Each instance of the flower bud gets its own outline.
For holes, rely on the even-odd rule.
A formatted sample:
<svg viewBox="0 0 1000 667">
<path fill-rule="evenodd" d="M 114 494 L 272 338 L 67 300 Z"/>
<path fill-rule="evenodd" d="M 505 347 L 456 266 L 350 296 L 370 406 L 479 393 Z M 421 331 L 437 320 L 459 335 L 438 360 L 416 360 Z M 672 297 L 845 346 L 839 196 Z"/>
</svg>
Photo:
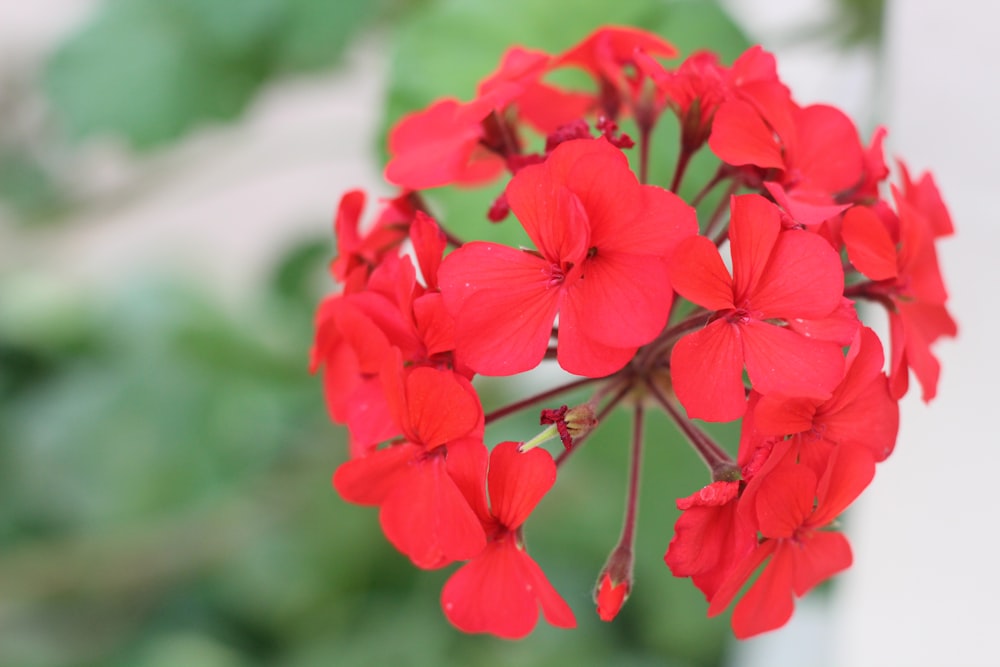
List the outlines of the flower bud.
<svg viewBox="0 0 1000 667">
<path fill-rule="evenodd" d="M 633 552 L 629 549 L 620 546 L 613 551 L 599 577 L 594 592 L 594 599 L 597 606 L 597 612 L 602 621 L 611 621 L 616 617 L 631 592 L 633 581 Z"/>
</svg>

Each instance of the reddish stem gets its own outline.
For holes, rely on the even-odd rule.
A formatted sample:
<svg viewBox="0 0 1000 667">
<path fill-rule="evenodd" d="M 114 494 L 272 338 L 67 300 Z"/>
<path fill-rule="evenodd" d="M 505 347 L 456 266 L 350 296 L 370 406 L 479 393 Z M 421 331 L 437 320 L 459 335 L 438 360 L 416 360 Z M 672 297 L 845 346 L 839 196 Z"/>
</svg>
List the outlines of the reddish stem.
<svg viewBox="0 0 1000 667">
<path fill-rule="evenodd" d="M 634 542 L 634 535 L 637 518 L 642 449 L 643 443 L 643 404 L 639 401 L 635 407 L 630 467 L 626 513 L 622 532 L 619 542 L 619 548 L 625 547 L 631 552 Z"/>
<path fill-rule="evenodd" d="M 682 149 L 679 154 L 677 163 L 670 188 L 671 192 L 676 194 L 678 191 L 682 180 L 693 153 Z"/>
<path fill-rule="evenodd" d="M 566 384 L 558 386 L 540 393 L 494 410 L 485 416 L 485 423 L 488 424 L 496 420 L 540 402 L 597 381 L 603 378 L 583 378 Z"/>
<path fill-rule="evenodd" d="M 639 128 L 639 150 L 640 154 L 639 177 L 640 183 L 644 184 L 648 184 L 648 169 L 651 134 L 650 128 L 641 125 Z"/>
<path fill-rule="evenodd" d="M 648 381 L 647 386 L 652 394 L 684 434 L 711 472 L 713 480 L 730 479 L 735 475 L 738 480 L 739 469 L 727 452 L 679 411 L 654 383 Z"/>
</svg>

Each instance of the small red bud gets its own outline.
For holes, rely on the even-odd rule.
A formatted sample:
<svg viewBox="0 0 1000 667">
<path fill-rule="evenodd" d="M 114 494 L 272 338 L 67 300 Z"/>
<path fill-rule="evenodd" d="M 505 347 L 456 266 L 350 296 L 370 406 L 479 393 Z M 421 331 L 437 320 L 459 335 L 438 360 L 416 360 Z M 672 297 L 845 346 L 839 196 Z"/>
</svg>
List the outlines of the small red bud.
<svg viewBox="0 0 1000 667">
<path fill-rule="evenodd" d="M 605 572 L 600 580 L 594 596 L 597 607 L 597 612 L 601 620 L 608 622 L 615 618 L 629 595 L 631 586 L 627 581 L 620 582 L 616 585 L 609 574 Z"/>
<path fill-rule="evenodd" d="M 597 612 L 602 621 L 611 621 L 616 617 L 631 592 L 633 580 L 633 569 L 634 557 L 631 549 L 619 545 L 611 554 L 599 577 L 597 585 L 594 591 L 594 599 L 597 605 Z"/>
</svg>

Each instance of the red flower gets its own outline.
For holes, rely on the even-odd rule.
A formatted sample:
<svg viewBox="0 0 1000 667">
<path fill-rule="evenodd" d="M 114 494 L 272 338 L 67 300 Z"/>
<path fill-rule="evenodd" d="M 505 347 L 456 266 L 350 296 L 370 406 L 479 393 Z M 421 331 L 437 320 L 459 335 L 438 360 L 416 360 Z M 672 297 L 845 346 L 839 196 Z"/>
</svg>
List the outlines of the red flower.
<svg viewBox="0 0 1000 667">
<path fill-rule="evenodd" d="M 581 93 L 564 91 L 541 81 L 541 77 L 551 68 L 553 58 L 545 53 L 514 46 L 505 53 L 496 72 L 480 82 L 477 92 L 479 97 L 491 97 L 497 110 L 512 101 L 516 102 L 510 110 L 516 113 L 518 119 L 522 120 L 543 135 L 553 132 L 563 125 L 581 117 L 588 111 L 592 103 L 592 96 Z"/>
<path fill-rule="evenodd" d="M 672 261 L 671 278 L 676 290 L 688 299 L 715 312 L 708 326 L 677 341 L 670 362 L 675 392 L 691 417 L 714 421 L 728 421 L 740 417 L 745 409 L 746 394 L 742 378 L 744 364 L 754 388 L 762 393 L 826 398 L 842 377 L 844 358 L 839 344 L 813 339 L 774 323 L 800 319 L 820 319 L 833 314 L 840 304 L 843 288 L 843 274 L 839 258 L 826 241 L 814 234 L 801 231 L 782 231 L 779 210 L 757 194 L 732 198 L 730 237 L 733 275 L 729 274 L 713 243 L 704 237 L 694 237 L 680 243 Z"/>
<path fill-rule="evenodd" d="M 707 600 L 711 599 L 734 566 L 753 550 L 757 541 L 753 525 L 737 511 L 740 482 L 716 481 L 687 498 L 678 499 L 677 506 L 682 512 L 675 525 L 675 534 L 663 558 L 675 577 L 691 577 L 692 581 L 704 594 Z"/>
<path fill-rule="evenodd" d="M 898 217 L 885 206 L 878 209 L 855 207 L 845 214 L 842 233 L 849 258 L 856 268 L 874 281 L 859 292 L 885 303 L 889 310 L 891 343 L 890 386 L 894 399 L 904 395 L 908 387 L 908 369 L 912 368 L 922 386 L 924 401 L 930 401 L 935 395 L 941 366 L 929 347 L 940 337 L 957 335 L 957 327 L 946 308 L 947 294 L 941 275 L 933 238 L 935 227 L 943 227 L 943 222 L 932 223 L 895 189 Z"/>
<path fill-rule="evenodd" d="M 636 66 L 635 52 L 639 50 L 652 56 L 674 57 L 677 53 L 673 45 L 656 35 L 636 28 L 613 26 L 600 28 L 561 55 L 557 61 L 556 66 L 570 65 L 582 68 L 593 76 L 599 87 L 598 97 L 600 106 L 604 114 L 613 119 L 618 117 L 623 102 L 633 105 L 640 99 L 645 78 L 644 72 Z"/>
<path fill-rule="evenodd" d="M 489 100 L 479 99 L 464 104 L 452 99 L 443 99 L 422 111 L 405 115 L 389 133 L 388 147 L 391 158 L 385 169 L 385 179 L 401 187 L 417 190 L 435 187 L 454 182 L 473 184 L 494 178 L 503 170 L 504 160 L 494 153 L 478 148 L 483 135 L 482 122 L 493 110 Z"/>
<path fill-rule="evenodd" d="M 467 380 L 448 371 L 419 366 L 404 374 L 398 354 L 387 360 L 381 375 L 393 419 L 404 435 L 404 441 L 343 463 L 333 475 L 333 484 L 344 499 L 355 503 L 380 506 L 380 520 L 385 536 L 420 568 L 437 568 L 453 561 L 469 558 L 482 551 L 486 537 L 476 515 L 452 474 L 455 469 L 461 471 L 464 461 L 482 451 L 483 414 L 478 398 Z"/>
<path fill-rule="evenodd" d="M 756 173 L 746 180 L 756 189 L 765 180 L 767 188 L 797 222 L 807 225 L 817 225 L 841 212 L 846 206 L 842 199 L 856 193 L 858 188 L 868 186 L 870 179 L 879 177 L 876 160 L 881 154 L 865 153 L 853 122 L 840 110 L 828 105 L 797 106 L 786 89 L 777 79 L 772 56 L 758 49 L 753 58 L 748 51 L 746 63 L 735 62 L 731 81 L 733 95 L 717 109 L 708 141 L 711 150 L 729 165 L 756 167 Z M 738 64 L 747 72 L 743 75 L 737 74 Z"/>
<path fill-rule="evenodd" d="M 672 299 L 666 260 L 679 240 L 696 232 L 695 212 L 674 195 L 658 187 L 640 185 L 622 153 L 602 139 L 568 141 L 560 144 L 543 164 L 525 167 L 513 178 L 507 190 L 509 204 L 539 252 L 480 242 L 468 243 L 445 258 L 440 270 L 441 291 L 457 325 L 457 353 L 477 372 L 489 375 L 508 375 L 535 368 L 545 355 L 555 316 L 559 313 L 558 362 L 568 372 L 599 377 L 621 369 L 638 347 L 652 340 L 664 327 Z"/>
<path fill-rule="evenodd" d="M 469 459 L 463 475 L 466 482 L 463 486 L 472 493 L 471 504 L 476 507 L 484 526 L 490 534 L 490 541 L 481 553 L 454 573 L 442 590 L 441 601 L 446 617 L 459 629 L 472 633 L 488 633 L 510 639 L 520 638 L 531 632 L 537 622 L 539 607 L 549 622 L 557 627 L 571 628 L 577 625 L 572 610 L 552 586 L 536 562 L 526 553 L 521 536 L 521 526 L 556 480 L 556 466 L 547 451 L 537 448 L 521 453 L 515 442 L 503 442 L 491 452 L 488 476 L 490 507 L 487 511 L 481 479 L 484 467 Z"/>
<path fill-rule="evenodd" d="M 490 180 L 498 176 L 507 162 L 519 155 L 521 149 L 516 122 L 518 115 L 544 135 L 581 116 L 591 104 L 590 96 L 562 91 L 539 80 L 552 66 L 552 57 L 546 53 L 514 47 L 505 53 L 497 71 L 482 81 L 475 99 L 464 104 L 453 99 L 439 100 L 426 109 L 403 117 L 390 132 L 388 145 L 391 158 L 385 170 L 386 179 L 402 187 L 418 190 L 454 183 L 469 185 Z"/>
<path fill-rule="evenodd" d="M 721 65 L 716 54 L 709 52 L 698 52 L 688 57 L 675 72 L 653 69 L 649 58 L 642 59 L 639 64 L 655 78 L 659 92 L 665 97 L 666 103 L 673 109 L 680 121 L 681 128 L 682 151 L 692 152 L 700 148 L 708 138 L 716 110 L 730 93 L 726 81 L 727 69 Z"/>
<path fill-rule="evenodd" d="M 875 461 L 882 461 L 891 453 L 895 444 L 899 420 L 898 402 L 890 396 L 886 377 L 882 370 L 884 358 L 878 337 L 871 329 L 862 328 L 848 353 L 844 377 L 827 400 L 763 396 L 755 403 L 753 424 L 760 433 L 773 436 L 791 436 L 793 459 L 810 466 L 819 477 L 825 470 L 832 448 L 843 444 L 862 447 L 870 451 Z"/>
<path fill-rule="evenodd" d="M 918 181 L 913 181 L 905 164 L 900 161 L 899 166 L 902 173 L 902 198 L 911 205 L 912 209 L 922 214 L 934 238 L 954 235 L 954 226 L 949 212 L 943 200 L 932 175 L 928 172 L 924 172 Z"/>
<path fill-rule="evenodd" d="M 754 509 L 763 539 L 752 552 L 737 565 L 712 599 L 708 614 L 714 617 L 727 607 L 757 568 L 766 561 L 763 571 L 735 607 L 732 619 L 733 634 L 743 639 L 780 627 L 790 618 L 794 608 L 794 597 L 800 597 L 827 578 L 850 566 L 852 557 L 849 544 L 843 534 L 823 530 L 855 499 L 871 480 L 875 469 L 870 454 L 861 448 L 841 447 L 835 451 L 825 474 L 819 479 L 808 466 L 783 463 L 766 474 L 754 499 Z"/>
<path fill-rule="evenodd" d="M 351 293 L 362 288 L 372 270 L 377 267 L 386 253 L 396 251 L 406 238 L 415 212 L 409 193 L 404 193 L 393 199 L 386 201 L 373 225 L 362 235 L 359 228 L 361 213 L 365 204 L 366 194 L 360 190 L 353 190 L 344 194 L 340 202 L 334 223 L 338 254 L 331 264 L 331 272 L 338 282 L 347 284 L 344 291 Z M 360 268 L 364 269 L 352 283 L 348 279 Z"/>
</svg>

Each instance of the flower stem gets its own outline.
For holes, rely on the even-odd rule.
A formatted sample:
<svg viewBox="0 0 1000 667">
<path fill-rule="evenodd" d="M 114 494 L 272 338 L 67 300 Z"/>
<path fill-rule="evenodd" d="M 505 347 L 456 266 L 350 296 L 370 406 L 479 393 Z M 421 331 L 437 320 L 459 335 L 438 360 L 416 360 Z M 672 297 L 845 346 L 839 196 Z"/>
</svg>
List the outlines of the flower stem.
<svg viewBox="0 0 1000 667">
<path fill-rule="evenodd" d="M 721 182 L 726 178 L 726 172 L 723 166 L 721 167 L 712 178 L 690 202 L 692 206 L 697 207 L 706 196 Z"/>
<path fill-rule="evenodd" d="M 887 312 L 892 313 L 896 312 L 897 308 L 892 298 L 882 291 L 878 289 L 876 281 L 867 281 L 845 287 L 844 296 L 850 298 L 865 299 L 879 304 L 886 308 Z"/>
<path fill-rule="evenodd" d="M 670 187 L 670 191 L 676 194 L 678 191 L 688 165 L 693 154 L 689 151 L 682 149 L 679 153 L 675 170 Z"/>
<path fill-rule="evenodd" d="M 674 404 L 664 395 L 656 384 L 652 382 L 646 382 L 650 391 L 689 441 L 711 472 L 713 481 L 726 480 L 733 481 L 739 478 L 739 468 L 726 451 L 680 412 Z"/>
<path fill-rule="evenodd" d="M 488 424 L 496 420 L 526 408 L 534 404 L 573 390 L 591 383 L 598 381 L 603 378 L 581 378 L 581 379 L 561 385 L 532 396 L 494 410 L 485 416 L 485 423 Z"/>
<path fill-rule="evenodd" d="M 648 184 L 648 172 L 649 154 L 651 133 L 646 127 L 639 127 L 639 151 L 640 155 L 639 174 L 639 182 L 642 184 Z"/>
<path fill-rule="evenodd" d="M 637 402 L 635 408 L 627 501 L 625 518 L 618 548 L 625 548 L 632 552 L 634 542 L 634 535 L 637 518 L 642 449 L 643 443 L 643 406 L 641 402 Z"/>
</svg>

